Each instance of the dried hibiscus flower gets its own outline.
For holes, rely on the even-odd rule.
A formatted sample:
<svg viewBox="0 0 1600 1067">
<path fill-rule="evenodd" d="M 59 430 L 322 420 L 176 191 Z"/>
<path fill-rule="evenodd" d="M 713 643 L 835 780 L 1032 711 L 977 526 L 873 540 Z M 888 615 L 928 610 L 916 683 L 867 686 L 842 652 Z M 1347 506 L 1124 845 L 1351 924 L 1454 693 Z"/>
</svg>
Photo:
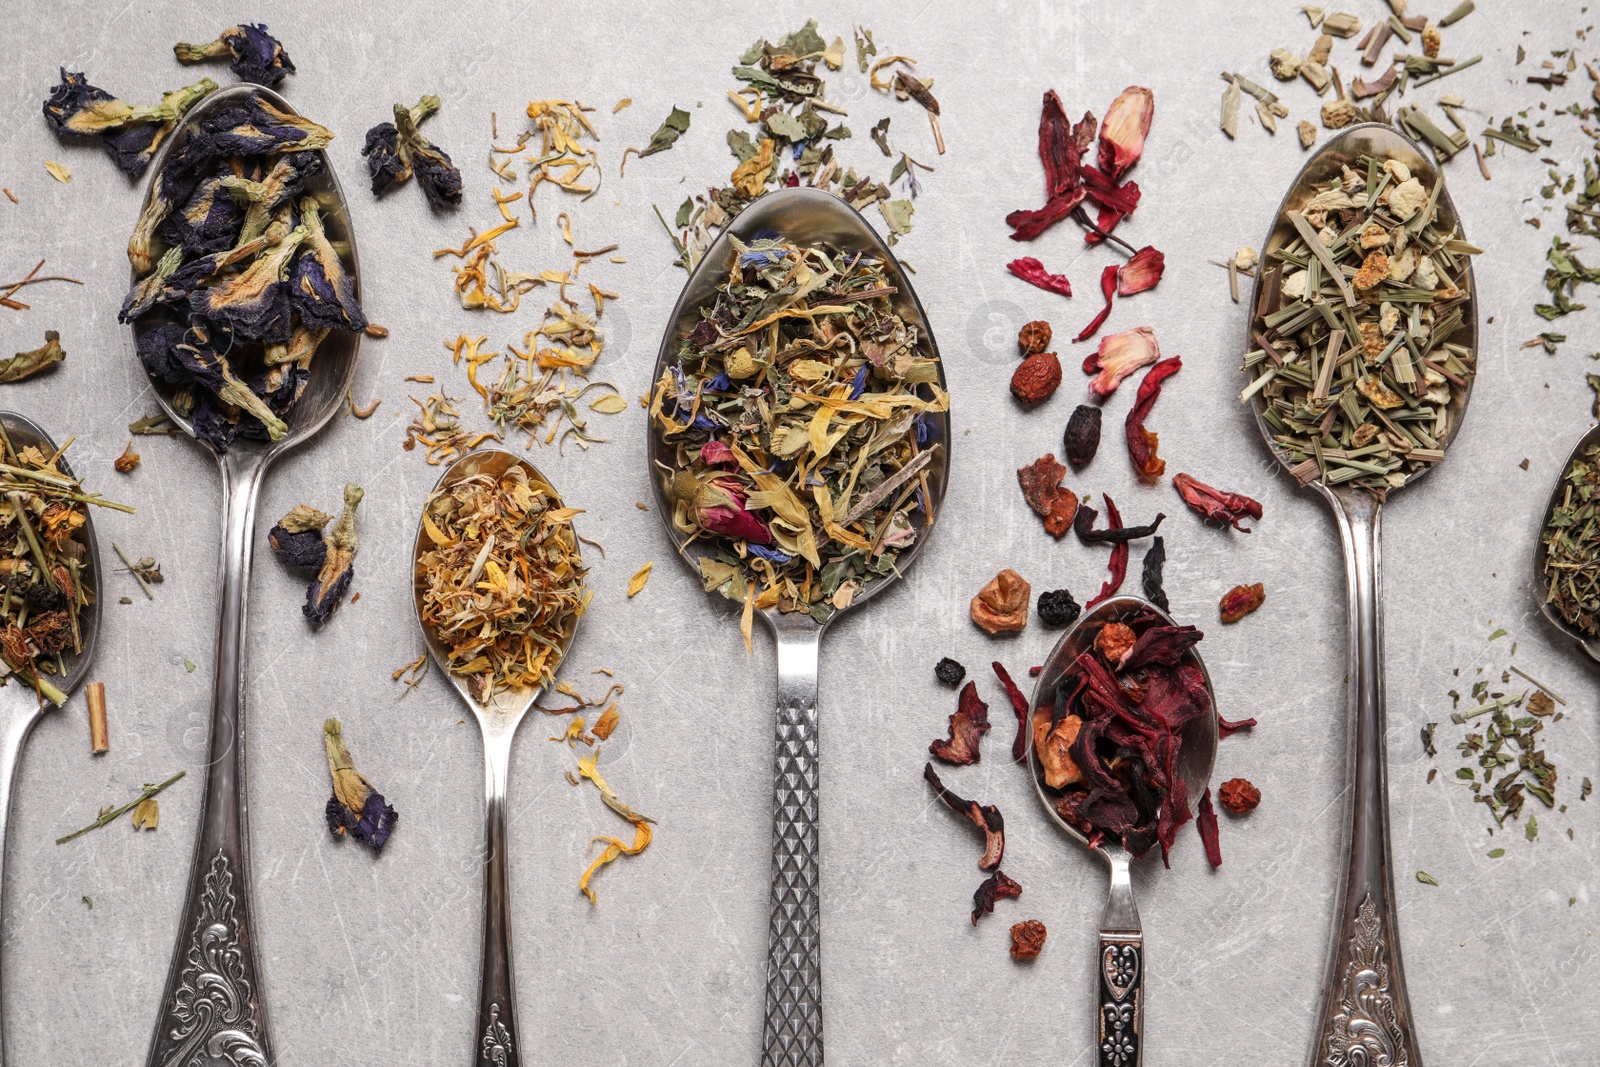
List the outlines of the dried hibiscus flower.
<svg viewBox="0 0 1600 1067">
<path fill-rule="evenodd" d="M 1064 455 L 1074 471 L 1081 471 L 1093 458 L 1097 451 L 1101 433 L 1102 413 L 1100 408 L 1089 405 L 1078 405 L 1070 417 L 1063 435 Z"/>
<path fill-rule="evenodd" d="M 1245 778 L 1233 778 L 1222 783 L 1218 795 L 1223 808 L 1232 814 L 1243 814 L 1252 811 L 1259 805 L 1261 798 L 1260 790 Z"/>
<path fill-rule="evenodd" d="M 939 798 L 956 813 L 966 818 L 984 834 L 985 842 L 984 852 L 978 863 L 980 870 L 992 872 L 998 870 L 1005 850 L 1004 821 L 998 808 L 993 805 L 980 805 L 976 802 L 961 797 L 945 787 L 930 763 L 925 763 L 924 778 L 934 789 Z"/>
<path fill-rule="evenodd" d="M 1217 819 L 1211 798 L 1209 786 L 1204 792 L 1198 805 L 1195 823 L 1203 843 L 1208 862 L 1212 868 L 1216 868 L 1222 865 Z"/>
<path fill-rule="evenodd" d="M 1032 257 L 1021 257 L 1007 264 L 1008 271 L 1017 277 L 1041 289 L 1069 297 L 1073 296 L 1070 281 L 1065 275 L 1049 273 L 1039 259 Z"/>
<path fill-rule="evenodd" d="M 367 844 L 376 852 L 381 852 L 398 820 L 397 812 L 354 767 L 352 758 L 342 739 L 342 728 L 339 720 L 330 717 L 324 723 L 324 737 L 327 760 L 332 780 L 332 793 L 325 807 L 325 817 L 330 831 L 337 836 L 348 835 Z"/>
<path fill-rule="evenodd" d="M 1073 339 L 1075 343 L 1089 339 L 1097 333 L 1111 312 L 1114 297 L 1117 287 L 1119 269 L 1115 264 L 1106 266 L 1103 270 L 1100 283 L 1104 301 L 1103 307 L 1077 336 Z M 1085 371 L 1092 374 L 1086 360 Z M 1090 359 L 1097 358 L 1091 355 Z M 1115 388 L 1114 383 L 1111 388 Z"/>
<path fill-rule="evenodd" d="M 1098 151 L 1099 168 L 1114 181 L 1118 180 L 1139 161 L 1153 118 L 1153 93 L 1147 87 L 1129 86 L 1117 97 L 1107 111 L 1100 132 Z"/>
<path fill-rule="evenodd" d="M 980 916 L 993 913 L 995 903 L 1000 899 L 1017 899 L 1022 893 L 1022 886 L 998 869 L 991 876 L 983 882 L 974 894 L 974 905 L 972 913 L 972 924 L 976 925 Z"/>
<path fill-rule="evenodd" d="M 1235 732 L 1250 729 L 1257 725 L 1257 721 L 1254 717 L 1237 720 L 1229 720 L 1218 716 L 1218 728 L 1219 740 L 1226 738 Z"/>
<path fill-rule="evenodd" d="M 1164 611 L 1170 611 L 1170 605 L 1164 589 L 1163 570 L 1166 557 L 1163 537 L 1156 536 L 1153 540 L 1151 547 L 1147 550 L 1142 563 L 1142 583 L 1146 599 Z"/>
<path fill-rule="evenodd" d="M 1156 287 L 1163 275 L 1165 262 L 1164 255 L 1152 246 L 1146 246 L 1134 253 L 1130 260 L 1119 269 L 1117 279 L 1117 295 L 1122 298 Z"/>
<path fill-rule="evenodd" d="M 980 761 L 981 755 L 979 748 L 982 736 L 993 727 L 988 718 L 988 707 L 978 696 L 975 683 L 969 681 L 960 692 L 957 711 L 949 716 L 948 739 L 935 739 L 929 746 L 929 752 L 942 761 L 957 765 L 970 765 Z"/>
<path fill-rule="evenodd" d="M 1026 626 L 1031 590 L 1029 583 L 1013 570 L 1005 569 L 998 573 L 971 601 L 970 614 L 974 623 L 990 634 L 1006 631 L 1022 631 Z"/>
<path fill-rule="evenodd" d="M 1165 461 L 1160 458 L 1157 452 L 1159 440 L 1157 434 L 1145 428 L 1144 422 L 1159 396 L 1163 381 L 1182 368 L 1181 357 L 1173 357 L 1154 364 L 1145 375 L 1138 388 L 1135 402 L 1125 419 L 1125 433 L 1130 457 L 1141 478 L 1158 479 L 1165 472 Z"/>
<path fill-rule="evenodd" d="M 1012 705 L 1017 721 L 1017 731 L 1012 748 L 1013 760 L 1019 763 L 1024 762 L 1026 754 L 1026 735 L 1028 711 L 1028 700 L 1000 662 L 994 660 L 992 667 L 1003 686 Z"/>
<path fill-rule="evenodd" d="M 1265 602 L 1264 587 L 1261 582 L 1251 585 L 1239 585 L 1225 593 L 1221 599 L 1219 606 L 1221 618 L 1224 623 L 1236 622 L 1259 608 Z"/>
<path fill-rule="evenodd" d="M 1241 525 L 1246 516 L 1260 521 L 1263 513 L 1262 504 L 1242 494 L 1221 491 L 1201 483 L 1186 473 L 1180 473 L 1174 477 L 1173 483 L 1187 505 L 1208 521 L 1231 524 L 1233 528 L 1249 534 L 1250 528 Z"/>
<path fill-rule="evenodd" d="M 1090 392 L 1101 398 L 1110 396 L 1125 378 L 1140 369 L 1155 363 L 1160 359 L 1159 344 L 1151 327 L 1139 327 L 1134 329 L 1110 335 L 1102 339 L 1096 352 L 1085 358 L 1083 372 L 1094 376 L 1089 383 Z"/>
<path fill-rule="evenodd" d="M 1012 958 L 1021 961 L 1034 959 L 1040 954 L 1047 936 L 1047 929 L 1043 923 L 1037 920 L 1028 920 L 1013 925 L 1010 930 L 1012 941 L 1010 952 Z"/>
</svg>

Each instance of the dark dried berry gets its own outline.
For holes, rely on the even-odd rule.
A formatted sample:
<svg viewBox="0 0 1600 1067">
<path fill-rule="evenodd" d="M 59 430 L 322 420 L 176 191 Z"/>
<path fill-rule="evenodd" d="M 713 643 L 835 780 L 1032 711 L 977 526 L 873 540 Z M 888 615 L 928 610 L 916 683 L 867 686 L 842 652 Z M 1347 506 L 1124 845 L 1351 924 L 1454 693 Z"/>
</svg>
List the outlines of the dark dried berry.
<svg viewBox="0 0 1600 1067">
<path fill-rule="evenodd" d="M 950 687 L 955 687 L 961 684 L 966 675 L 966 670 L 963 665 L 948 657 L 944 657 L 938 662 L 935 668 L 936 677 L 939 682 Z"/>
<path fill-rule="evenodd" d="M 1079 405 L 1069 419 L 1064 434 L 1064 453 L 1074 471 L 1079 471 L 1089 463 L 1096 454 L 1100 440 L 1102 413 L 1100 408 L 1088 405 Z"/>
<path fill-rule="evenodd" d="M 1077 619 L 1081 611 L 1080 607 L 1073 599 L 1069 591 L 1064 589 L 1041 593 L 1038 599 L 1037 608 L 1040 619 L 1044 625 L 1052 627 L 1066 627 Z"/>
</svg>

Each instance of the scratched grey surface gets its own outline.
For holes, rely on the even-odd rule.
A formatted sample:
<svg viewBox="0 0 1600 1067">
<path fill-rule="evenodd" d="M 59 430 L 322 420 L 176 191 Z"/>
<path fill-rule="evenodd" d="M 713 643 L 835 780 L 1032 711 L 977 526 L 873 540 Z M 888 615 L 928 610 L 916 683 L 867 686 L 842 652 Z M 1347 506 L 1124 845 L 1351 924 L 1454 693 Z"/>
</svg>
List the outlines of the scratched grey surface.
<svg viewBox="0 0 1600 1067">
<path fill-rule="evenodd" d="M 569 209 L 580 247 L 620 242 L 627 265 L 599 264 L 590 277 L 620 292 L 600 373 L 630 398 L 646 390 L 658 334 L 682 280 L 654 216 L 728 171 L 729 64 L 756 35 L 780 35 L 814 14 L 827 37 L 850 33 L 850 10 L 827 3 L 679 8 L 520 3 L 328 6 L 12 4 L 0 27 L 0 179 L 22 202 L 0 201 L 0 274 L 19 277 L 40 257 L 89 286 L 27 289 L 31 312 L 0 311 L 0 349 L 10 353 L 59 328 L 70 357 L 56 373 L 0 393 L 63 439 L 89 482 L 140 512 L 96 516 L 103 536 L 160 559 L 168 580 L 147 603 L 124 574 L 110 577 L 97 677 L 109 685 L 112 752 L 90 759 L 81 697 L 43 722 L 25 753 L 6 861 L 3 1008 L 13 1063 L 142 1064 L 168 963 L 197 815 L 211 656 L 219 483 L 203 450 L 183 440 L 140 438 L 144 462 L 130 477 L 111 472 L 127 423 L 155 407 L 115 313 L 128 273 L 122 250 L 140 195 L 94 147 L 57 144 L 38 114 L 59 63 L 141 103 L 193 77 L 167 50 L 238 20 L 267 20 L 300 66 L 283 91 L 339 134 L 330 156 L 352 197 L 370 316 L 393 334 L 365 344 L 355 394 L 384 400 L 370 421 L 342 418 L 270 474 L 260 509 L 268 520 L 299 500 L 330 508 L 346 479 L 365 485 L 355 602 L 313 636 L 298 614 L 301 584 L 260 558 L 249 641 L 251 798 L 260 942 L 280 1064 L 431 1065 L 468 1056 L 477 970 L 481 769 L 478 736 L 439 677 L 399 702 L 388 671 L 417 654 L 405 566 L 415 512 L 437 471 L 400 447 L 417 373 L 435 373 L 477 426 L 485 419 L 441 342 L 465 331 L 501 345 L 535 327 L 541 294 L 509 318 L 462 312 L 432 251 L 496 221 L 484 159 L 490 111 L 513 133 L 528 98 L 575 97 L 598 107 L 606 187 L 584 206 L 543 189 L 540 221 L 500 242 L 505 262 L 529 270 L 567 262 L 553 218 Z M 1008 278 L 1005 211 L 1041 199 L 1034 135 L 1042 89 L 1098 113 L 1129 82 L 1154 88 L 1157 120 L 1137 177 L 1148 198 L 1124 232 L 1168 254 L 1161 288 L 1117 306 L 1108 329 L 1148 324 L 1187 362 L 1152 416 L 1172 468 L 1261 498 L 1267 518 L 1250 538 L 1202 528 L 1167 488 L 1134 485 L 1117 433 L 1132 387 L 1109 402 L 1104 453 L 1073 487 L 1114 494 L 1132 521 L 1164 509 L 1174 612 L 1201 625 L 1222 713 L 1262 724 L 1222 744 L 1217 777 L 1250 776 L 1266 797 L 1250 819 L 1224 818 L 1220 872 L 1185 830 L 1168 871 L 1146 862 L 1135 876 L 1149 947 L 1148 1066 L 1302 1062 L 1318 993 L 1336 869 L 1343 770 L 1343 585 L 1330 517 L 1271 468 L 1235 393 L 1242 317 L 1211 259 L 1258 241 L 1301 156 L 1288 131 L 1271 140 L 1250 121 L 1232 144 L 1215 129 L 1222 66 L 1261 76 L 1271 46 L 1308 47 L 1313 35 L 1288 1 L 1184 15 L 1148 0 L 1087 5 L 887 5 L 869 15 L 882 46 L 916 56 L 942 102 L 949 153 L 938 159 L 918 109 L 873 95 L 849 66 L 829 94 L 853 111 L 845 155 L 876 175 L 887 169 L 864 130 L 889 113 L 895 143 L 931 165 L 904 250 L 946 356 L 957 436 L 945 521 L 910 580 L 829 634 L 822 676 L 824 977 L 830 1062 L 840 1064 L 1090 1063 L 1091 944 L 1103 891 L 1103 872 L 1049 824 L 1005 751 L 1010 728 L 998 687 L 981 680 L 998 722 L 983 764 L 946 775 L 952 787 L 1001 806 L 1011 829 L 1006 868 L 1027 890 L 974 930 L 967 920 L 978 846 L 929 796 L 918 772 L 953 703 L 930 677 L 936 658 L 956 655 L 978 676 L 999 656 L 1017 673 L 1047 654 L 1047 632 L 991 641 L 966 621 L 966 601 L 1000 566 L 1090 595 L 1104 576 L 1105 553 L 1048 538 L 1020 501 L 1011 470 L 1051 448 L 1083 387 L 1066 341 L 1067 384 L 1044 409 L 1019 415 L 1005 390 L 1016 326 L 1043 315 L 1067 338 L 1094 311 L 1101 252 L 1063 225 L 1026 250 L 1071 275 L 1080 295 L 1069 303 Z M 1595 800 L 1576 804 L 1577 779 L 1596 770 L 1595 670 L 1540 622 L 1527 586 L 1536 517 L 1568 444 L 1588 425 L 1589 316 L 1559 325 L 1574 338 L 1554 358 L 1518 347 L 1536 332 L 1542 251 L 1560 223 L 1537 196 L 1544 165 L 1503 151 L 1488 184 L 1461 158 L 1447 172 L 1481 257 L 1482 382 L 1450 461 L 1388 509 L 1385 580 L 1394 850 L 1410 994 L 1431 1064 L 1586 1063 L 1600 1031 Z M 598 907 L 575 889 L 594 835 L 628 829 L 561 772 L 574 764 L 552 720 L 530 719 L 514 753 L 512 882 L 523 1041 L 541 1063 L 746 1065 L 757 1059 L 765 957 L 773 652 L 762 634 L 747 657 L 732 616 L 706 599 L 647 514 L 642 412 L 593 420 L 616 441 L 564 457 L 532 450 L 609 552 L 592 560 L 597 594 L 568 666 L 586 692 L 609 667 L 629 687 L 600 767 L 626 801 L 660 820 L 654 845 L 598 875 Z M 1431 786 L 1416 729 L 1449 713 L 1446 690 L 1515 662 L 1568 698 L 1567 718 L 1546 733 L 1571 811 L 1545 814 L 1538 843 L 1489 834 L 1443 753 Z M 1581 21 L 1575 4 L 1484 2 L 1445 36 L 1446 55 L 1486 54 L 1479 67 L 1412 96 L 1458 93 L 1491 113 L 1588 95 L 1584 76 L 1552 98 L 1522 78 Z M 427 90 L 446 101 L 426 130 L 465 166 L 467 206 L 433 217 L 414 188 L 377 204 L 363 187 L 362 131 Z M 340 715 L 358 763 L 403 813 L 381 860 L 325 833 L 321 718 Z M 192 775 L 163 796 L 160 832 L 132 836 L 125 821 L 59 848 L 52 839 L 179 767 Z M 615 173 L 622 147 L 643 142 L 673 103 L 692 108 L 694 126 L 675 149 Z M 1267 606 L 1237 627 L 1215 626 L 1216 597 L 1241 580 L 1266 583 Z M 1007 926 L 1026 917 L 1046 921 L 1050 943 L 1030 967 L 1007 958 Z M 1570 167 L 1586 142 L 1567 118 L 1552 153 Z M 625 582 L 648 559 L 658 562 L 648 589 L 629 602 Z M 1303 83 L 1283 93 L 1297 120 L 1314 110 Z M 44 158 L 72 166 L 70 185 L 49 178 Z M 1384 4 L 1355 0 L 1347 7 L 1370 20 Z"/>
</svg>

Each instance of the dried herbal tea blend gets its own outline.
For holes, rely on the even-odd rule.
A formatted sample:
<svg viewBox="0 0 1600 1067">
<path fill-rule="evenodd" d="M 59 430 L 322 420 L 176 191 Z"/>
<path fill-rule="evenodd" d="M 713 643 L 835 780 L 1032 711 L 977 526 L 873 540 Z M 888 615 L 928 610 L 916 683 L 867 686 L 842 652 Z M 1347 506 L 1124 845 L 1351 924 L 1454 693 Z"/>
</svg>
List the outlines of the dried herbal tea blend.
<svg viewBox="0 0 1600 1067">
<path fill-rule="evenodd" d="M 113 162 L 130 177 L 140 178 L 156 152 L 176 128 L 183 115 L 218 86 L 209 77 L 164 95 L 161 104 L 153 106 L 134 106 L 89 83 L 83 73 L 70 73 L 61 67 L 60 81 L 43 105 L 44 115 L 51 129 L 59 136 L 98 138 Z"/>
<path fill-rule="evenodd" d="M 474 699 L 487 703 L 503 690 L 540 688 L 552 684 L 565 642 L 591 599 L 584 582 L 586 574 L 571 521 L 581 511 L 563 506 L 549 484 L 531 477 L 522 464 L 514 464 L 501 476 L 480 475 L 463 479 L 435 493 L 424 506 L 423 529 L 431 545 L 416 562 L 415 582 L 421 591 L 422 624 L 446 649 L 448 670 L 466 677 Z"/>
<path fill-rule="evenodd" d="M 1476 354 L 1466 346 L 1468 257 L 1481 251 L 1462 238 L 1458 225 L 1439 216 L 1437 204 L 1443 181 L 1426 183 L 1399 160 L 1362 156 L 1306 203 L 1285 213 L 1298 235 L 1265 258 L 1252 335 L 1255 347 L 1245 354 L 1243 368 L 1252 381 L 1240 400 L 1257 396 L 1276 445 L 1301 483 L 1348 484 L 1384 493 L 1443 458 L 1443 446 L 1454 432 L 1476 368 Z"/>
<path fill-rule="evenodd" d="M 336 836 L 348 835 L 381 853 L 398 820 L 397 812 L 362 774 L 355 770 L 352 758 L 342 739 L 342 726 L 338 719 L 328 718 L 323 727 L 326 755 L 332 781 L 332 793 L 323 810 L 329 831 Z"/>
<path fill-rule="evenodd" d="M 709 542 L 699 567 L 705 588 L 746 604 L 746 628 L 752 607 L 809 612 L 819 623 L 846 606 L 869 584 L 890 572 L 927 520 L 927 468 L 936 454 L 927 420 L 948 409 L 949 397 L 938 385 L 938 368 L 917 328 L 897 315 L 889 298 L 896 292 L 879 260 L 865 253 L 842 254 L 772 238 L 736 246 L 731 273 L 652 390 L 648 414 L 670 457 L 660 476 L 676 530 Z"/>
<path fill-rule="evenodd" d="M 1548 516 L 1540 538 L 1545 550 L 1541 571 L 1548 586 L 1547 601 L 1561 618 L 1580 632 L 1591 637 L 1600 636 L 1600 497 L 1600 446 L 1591 446 L 1574 459 L 1563 476 L 1561 494 Z"/>
<path fill-rule="evenodd" d="M 125 299 L 119 320 L 136 323 L 138 357 L 151 377 L 179 389 L 174 405 L 192 420 L 195 436 L 222 454 L 237 436 L 278 441 L 288 433 L 287 417 L 309 381 L 313 356 L 332 330 L 358 332 L 367 326 L 344 251 L 337 247 L 323 217 L 330 207 L 306 191 L 308 181 L 323 171 L 331 132 L 303 117 L 283 113 L 256 95 L 206 118 L 168 158 L 129 242 L 129 257 L 139 277 Z"/>
<path fill-rule="evenodd" d="M 429 94 L 422 96 L 413 108 L 398 104 L 393 107 L 394 121 L 381 123 L 368 130 L 362 154 L 367 159 L 373 194 L 380 195 L 415 175 L 430 204 L 435 207 L 459 205 L 462 197 L 462 175 L 447 153 L 421 135 L 417 127 L 441 107 L 439 96 Z"/>
<path fill-rule="evenodd" d="M 13 676 L 59 706 L 67 697 L 53 681 L 67 673 L 66 656 L 79 654 L 83 648 L 82 613 L 100 592 L 92 586 L 88 571 L 89 547 L 81 531 L 87 523 L 87 506 L 92 504 L 132 513 L 132 507 L 112 503 L 88 492 L 58 465 L 64 449 L 48 456 L 32 445 L 18 449 L 0 428 L 0 591 L 0 655 L 6 676 Z"/>
<path fill-rule="evenodd" d="M 1185 725 L 1214 713 L 1203 670 L 1191 650 L 1204 635 L 1193 627 L 1164 624 L 1155 613 L 1141 609 L 1099 630 L 1093 645 L 1065 667 L 1050 700 L 1032 710 L 1034 772 L 1054 798 L 1058 814 L 1084 832 L 1092 846 L 1107 838 L 1118 840 L 1137 858 L 1159 842 L 1165 862 L 1178 828 L 1192 816 L 1185 784 L 1177 769 Z"/>
</svg>

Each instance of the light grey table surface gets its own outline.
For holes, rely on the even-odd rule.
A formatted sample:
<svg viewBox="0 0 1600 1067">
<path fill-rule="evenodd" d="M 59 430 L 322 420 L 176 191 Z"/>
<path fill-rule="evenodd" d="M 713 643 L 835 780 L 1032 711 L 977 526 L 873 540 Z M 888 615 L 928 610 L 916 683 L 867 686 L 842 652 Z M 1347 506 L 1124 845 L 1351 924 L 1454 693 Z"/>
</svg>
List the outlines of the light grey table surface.
<svg viewBox="0 0 1600 1067">
<path fill-rule="evenodd" d="M 1091 956 L 1104 872 L 1051 825 L 1007 753 L 1010 714 L 987 666 L 996 657 L 1020 674 L 1053 644 L 1037 623 L 1013 640 L 990 640 L 967 621 L 967 600 L 1001 566 L 1086 598 L 1105 576 L 1105 552 L 1049 538 L 1021 501 L 1012 470 L 1058 444 L 1065 417 L 1085 393 L 1071 336 L 1095 310 L 1104 250 L 1086 250 L 1069 224 L 1019 249 L 1001 218 L 1042 198 L 1035 138 L 1040 93 L 1055 86 L 1072 114 L 1103 109 L 1127 83 L 1153 88 L 1157 118 L 1137 178 L 1147 198 L 1123 233 L 1167 253 L 1161 287 L 1116 306 L 1107 330 L 1152 324 L 1166 352 L 1186 358 L 1151 417 L 1171 468 L 1260 498 L 1267 514 L 1251 537 L 1204 528 L 1169 488 L 1137 486 L 1120 443 L 1131 383 L 1108 403 L 1103 455 L 1071 486 L 1115 495 L 1130 522 L 1164 510 L 1173 611 L 1201 625 L 1222 714 L 1261 722 L 1221 745 L 1216 779 L 1247 775 L 1265 795 L 1252 817 L 1222 819 L 1223 868 L 1213 872 L 1186 828 L 1167 871 L 1147 860 L 1134 875 L 1148 940 L 1148 1066 L 1303 1062 L 1324 963 L 1344 801 L 1343 579 L 1330 515 L 1271 466 L 1236 395 L 1244 314 L 1210 260 L 1259 241 L 1301 157 L 1290 127 L 1315 109 L 1303 83 L 1283 91 L 1294 114 L 1274 140 L 1247 119 L 1235 144 L 1216 129 L 1223 67 L 1265 80 L 1265 53 L 1313 40 L 1295 4 L 894 4 L 859 12 L 835 3 L 706 6 L 585 4 L 203 5 L 144 1 L 122 5 L 12 3 L 0 25 L 0 179 L 22 202 L 0 201 L 0 276 L 20 276 L 38 259 L 89 284 L 27 289 L 31 312 L 0 311 L 0 350 L 32 348 L 54 327 L 70 355 L 54 374 L 0 389 L 0 402 L 77 441 L 70 458 L 93 487 L 140 510 L 96 515 L 103 538 L 158 558 L 168 579 L 148 603 L 125 575 L 111 575 L 96 677 L 108 685 L 112 751 L 91 759 L 81 695 L 41 724 L 25 754 L 5 862 L 3 1009 L 11 1063 L 142 1064 L 168 964 L 195 829 L 210 674 L 219 497 L 212 461 L 190 441 L 144 437 L 133 475 L 112 473 L 130 421 L 156 409 L 116 311 L 128 277 L 123 247 L 141 195 L 95 147 L 58 144 L 38 113 L 60 64 L 140 103 L 199 75 L 173 63 L 169 46 L 254 17 L 282 36 L 299 69 L 282 91 L 339 135 L 329 155 L 351 198 L 370 313 L 392 336 L 364 344 L 355 395 L 384 401 L 367 422 L 344 417 L 269 474 L 261 526 L 301 500 L 329 509 L 347 479 L 366 486 L 354 602 L 313 635 L 298 612 L 303 588 L 258 546 L 249 647 L 252 838 L 265 983 L 280 1064 L 431 1065 L 468 1056 L 478 967 L 481 761 L 477 732 L 438 675 L 402 701 L 388 673 L 420 652 L 406 576 L 415 513 L 438 471 L 400 448 L 418 373 L 434 373 L 475 426 L 488 424 L 442 342 L 468 332 L 500 347 L 536 326 L 542 293 L 511 317 L 461 311 L 433 250 L 496 222 L 485 159 L 492 110 L 506 140 L 530 98 L 573 97 L 596 106 L 606 186 L 587 205 L 542 189 L 540 221 L 501 240 L 503 261 L 530 270 L 569 262 L 553 220 L 568 209 L 580 247 L 620 242 L 627 265 L 596 264 L 590 278 L 623 294 L 603 320 L 613 338 L 596 372 L 631 398 L 645 391 L 661 329 L 683 279 L 655 216 L 728 173 L 729 67 L 755 36 L 780 36 L 814 15 L 829 39 L 865 18 L 887 51 L 915 55 L 943 104 L 948 154 L 937 157 L 920 110 L 871 93 L 850 64 L 829 93 L 852 110 L 844 156 L 882 177 L 867 126 L 890 113 L 894 143 L 931 165 L 903 251 L 946 357 L 955 429 L 951 491 L 934 543 L 903 584 L 829 633 L 821 682 L 824 964 L 829 1060 L 836 1065 L 1090 1063 Z M 1543 252 L 1561 222 L 1538 195 L 1545 164 L 1502 150 L 1487 184 L 1467 156 L 1447 169 L 1459 207 L 1480 244 L 1481 372 L 1470 417 L 1446 464 L 1387 510 L 1384 588 L 1394 852 L 1409 991 L 1430 1064 L 1593 1063 L 1600 1021 L 1595 800 L 1576 803 L 1578 778 L 1596 772 L 1595 669 L 1538 618 L 1528 579 L 1538 514 L 1570 443 L 1587 427 L 1594 311 L 1556 325 L 1573 337 L 1555 357 L 1518 347 L 1537 332 Z M 587 692 L 609 667 L 628 688 L 600 766 L 624 800 L 660 821 L 652 846 L 597 875 L 598 906 L 576 890 L 594 835 L 628 831 L 590 789 L 565 783 L 575 755 L 545 740 L 566 720 L 529 719 L 517 744 L 511 787 L 515 932 L 523 1040 L 541 1064 L 739 1065 L 757 1060 L 766 944 L 774 655 L 762 632 L 747 657 L 732 613 L 707 599 L 648 513 L 641 411 L 593 421 L 615 440 L 584 453 L 529 452 L 586 515 L 596 595 L 566 671 Z M 1447 690 L 1515 662 L 1568 698 L 1567 718 L 1545 733 L 1570 811 L 1540 815 L 1539 841 L 1486 833 L 1486 815 L 1455 782 Z M 978 846 L 920 781 L 921 764 L 955 702 L 931 677 L 940 656 L 963 659 L 995 711 L 983 763 L 945 775 L 951 787 L 1002 807 L 1011 833 L 1005 867 L 1026 889 L 974 929 L 968 919 Z M 1588 95 L 1587 82 L 1550 97 L 1522 78 L 1584 20 L 1576 4 L 1480 1 L 1480 11 L 1445 32 L 1445 53 L 1485 61 L 1410 98 L 1456 93 L 1491 114 Z M 446 101 L 425 130 L 464 166 L 468 199 L 458 212 L 434 216 L 413 187 L 377 203 L 363 186 L 362 131 L 426 91 Z M 382 858 L 326 833 L 322 718 L 339 715 L 358 764 L 402 813 Z M 1006 391 L 1017 325 L 1039 315 L 1054 322 L 1068 381 L 1043 410 L 1020 414 Z M 124 821 L 57 848 L 52 839 L 178 768 L 191 776 L 163 795 L 160 832 L 133 835 Z M 642 144 L 674 103 L 691 109 L 694 126 L 676 147 L 615 174 L 623 146 Z M 1070 301 L 1026 287 L 1002 270 L 1019 253 L 1070 273 L 1080 295 Z M 1236 582 L 1265 582 L 1266 607 L 1235 627 L 1216 625 L 1216 598 Z M 1049 925 L 1048 947 L 1027 967 L 1008 958 L 1008 926 L 1027 917 Z M 1429 786 L 1417 729 L 1441 719 L 1440 780 Z M 1549 154 L 1570 171 L 1588 143 L 1567 117 Z M 631 602 L 626 579 L 651 559 L 655 576 Z M 42 160 L 67 162 L 72 183 L 53 182 Z M 1346 7 L 1370 21 L 1386 4 L 1355 0 Z"/>
</svg>

